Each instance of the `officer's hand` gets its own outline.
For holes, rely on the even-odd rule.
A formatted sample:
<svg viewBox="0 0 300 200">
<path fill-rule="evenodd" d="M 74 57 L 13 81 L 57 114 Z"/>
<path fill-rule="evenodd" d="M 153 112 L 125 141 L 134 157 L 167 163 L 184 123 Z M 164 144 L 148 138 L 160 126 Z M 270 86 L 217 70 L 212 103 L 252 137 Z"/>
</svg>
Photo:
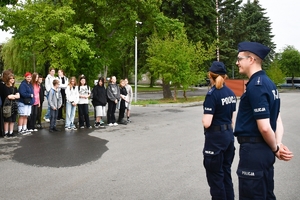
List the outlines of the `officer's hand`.
<svg viewBox="0 0 300 200">
<path fill-rule="evenodd" d="M 280 148 L 277 154 L 276 155 L 277 158 L 281 160 L 288 161 L 292 159 L 294 155 L 293 154 L 288 148 L 288 147 L 282 144 L 281 143 Z"/>
</svg>

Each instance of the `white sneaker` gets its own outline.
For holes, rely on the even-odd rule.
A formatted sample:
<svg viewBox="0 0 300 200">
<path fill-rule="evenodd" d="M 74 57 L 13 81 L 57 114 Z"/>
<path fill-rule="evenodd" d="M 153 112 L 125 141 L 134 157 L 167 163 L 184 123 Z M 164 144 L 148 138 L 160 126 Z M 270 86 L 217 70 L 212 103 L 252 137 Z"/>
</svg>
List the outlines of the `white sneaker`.
<svg viewBox="0 0 300 200">
<path fill-rule="evenodd" d="M 27 131 L 32 132 L 33 132 L 33 129 L 30 129 Z"/>
<path fill-rule="evenodd" d="M 115 122 L 113 125 L 114 126 L 118 126 L 118 123 Z"/>
<path fill-rule="evenodd" d="M 108 126 L 113 126 L 113 124 L 111 123 L 109 123 Z"/>
<path fill-rule="evenodd" d="M 36 132 L 39 130 L 37 129 L 32 130 L 35 132 Z"/>
<path fill-rule="evenodd" d="M 48 119 L 44 117 L 44 119 L 46 122 L 50 122 L 50 119 Z"/>
</svg>

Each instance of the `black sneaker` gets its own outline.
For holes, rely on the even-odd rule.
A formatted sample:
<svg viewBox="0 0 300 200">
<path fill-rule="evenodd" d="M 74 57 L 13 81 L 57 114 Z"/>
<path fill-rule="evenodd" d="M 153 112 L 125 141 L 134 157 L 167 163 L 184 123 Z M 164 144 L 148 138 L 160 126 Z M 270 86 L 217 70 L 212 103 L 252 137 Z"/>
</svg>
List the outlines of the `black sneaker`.
<svg viewBox="0 0 300 200">
<path fill-rule="evenodd" d="M 50 127 L 49 132 L 54 132 L 54 129 L 51 129 Z"/>
<path fill-rule="evenodd" d="M 12 138 L 16 138 L 16 135 L 13 133 L 7 135 L 9 136 L 7 137 Z"/>
<path fill-rule="evenodd" d="M 52 129 L 52 130 L 57 132 L 62 130 L 55 128 Z"/>
</svg>

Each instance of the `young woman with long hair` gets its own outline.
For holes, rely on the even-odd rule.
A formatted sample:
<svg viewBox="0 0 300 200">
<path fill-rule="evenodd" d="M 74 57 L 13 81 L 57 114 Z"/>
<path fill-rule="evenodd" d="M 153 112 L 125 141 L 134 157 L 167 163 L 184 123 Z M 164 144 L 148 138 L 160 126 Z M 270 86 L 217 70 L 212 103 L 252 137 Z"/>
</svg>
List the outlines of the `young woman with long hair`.
<svg viewBox="0 0 300 200">
<path fill-rule="evenodd" d="M 70 80 L 69 84 L 66 89 L 65 91 L 66 93 L 66 114 L 65 129 L 68 130 L 77 130 L 76 125 L 75 127 L 74 121 L 76 109 L 76 107 L 79 101 L 79 95 L 78 88 L 75 77 L 71 77 Z"/>
<path fill-rule="evenodd" d="M 32 75 L 31 85 L 32 85 L 34 93 L 34 103 L 31 107 L 31 113 L 29 118 L 28 119 L 27 125 L 28 129 L 30 132 L 35 131 L 37 131 L 36 127 L 35 129 L 35 124 L 37 117 L 38 112 L 38 108 L 41 106 L 40 103 L 40 88 L 38 83 L 38 79 L 39 77 L 38 73 L 34 72 Z"/>
<path fill-rule="evenodd" d="M 6 117 L 3 116 L 4 122 L 4 133 L 5 133 L 4 137 L 8 138 L 12 138 L 16 136 L 15 135 L 13 132 L 14 124 L 16 121 L 17 113 L 18 109 L 16 100 L 20 98 L 20 96 L 16 87 L 14 86 L 15 82 L 15 78 L 13 74 L 11 73 L 7 75 L 6 75 L 4 84 L 1 91 L 1 99 L 4 104 L 6 98 L 9 100 L 12 106 L 12 112 L 11 116 L 6 118 Z"/>
</svg>

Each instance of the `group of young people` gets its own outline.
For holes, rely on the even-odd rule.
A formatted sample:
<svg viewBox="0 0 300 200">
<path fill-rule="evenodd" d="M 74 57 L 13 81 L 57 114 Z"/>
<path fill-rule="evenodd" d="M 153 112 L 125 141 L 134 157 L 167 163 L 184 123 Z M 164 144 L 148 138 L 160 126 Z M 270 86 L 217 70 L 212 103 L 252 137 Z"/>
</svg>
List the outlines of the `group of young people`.
<svg viewBox="0 0 300 200">
<path fill-rule="evenodd" d="M 42 112 L 43 96 L 43 90 L 39 88 L 41 88 L 43 77 L 37 73 L 33 73 L 27 72 L 24 75 L 24 79 L 18 88 L 15 85 L 15 77 L 11 69 L 3 71 L 0 83 L 1 97 L 1 117 L 2 115 L 1 126 L 0 125 L 2 136 L 8 138 L 15 137 L 14 130 L 14 125 L 17 119 L 18 114 L 18 133 L 22 135 L 28 135 L 33 131 L 37 131 L 36 127 L 41 127 L 41 119 L 40 117 Z M 7 110 L 8 107 L 11 110 Z"/>
<path fill-rule="evenodd" d="M 95 85 L 92 89 L 87 85 L 87 81 L 84 75 L 80 75 L 78 83 L 76 77 L 67 78 L 62 70 L 58 70 L 58 77 L 55 77 L 55 68 L 50 68 L 49 73 L 45 79 L 43 85 L 43 77 L 36 73 L 26 72 L 19 88 L 15 87 L 15 77 L 12 70 L 5 70 L 2 75 L 2 79 L 0 84 L 1 94 L 1 114 L 3 117 L 3 124 L 0 124 L 3 131 L 2 136 L 6 138 L 15 137 L 14 130 L 14 125 L 18 116 L 18 134 L 27 135 L 34 131 L 38 131 L 37 128 L 42 128 L 41 119 L 43 102 L 45 97 L 47 98 L 48 106 L 44 119 L 46 122 L 50 122 L 49 132 L 60 131 L 56 125 L 56 121 L 65 120 L 65 130 L 78 130 L 74 122 L 77 106 L 78 108 L 78 122 L 80 128 L 91 128 L 89 113 L 89 100 L 93 103 L 95 114 L 95 121 L 94 128 L 100 128 L 105 127 L 103 117 L 107 116 L 107 122 L 108 126 L 117 126 L 118 124 L 126 124 L 130 122 L 130 112 L 133 93 L 131 87 L 128 83 L 128 79 L 120 80 L 120 84 L 117 86 L 116 77 L 112 76 L 109 80 L 107 88 L 105 86 L 105 79 L 101 76 Z M 2 107 L 9 104 L 11 108 L 11 115 L 2 115 Z M 116 121 L 115 114 L 116 108 L 119 108 L 119 117 Z M 65 119 L 62 117 L 65 110 Z M 108 103 L 108 108 L 106 113 L 106 106 Z M 125 110 L 127 118 L 125 120 Z"/>
</svg>

